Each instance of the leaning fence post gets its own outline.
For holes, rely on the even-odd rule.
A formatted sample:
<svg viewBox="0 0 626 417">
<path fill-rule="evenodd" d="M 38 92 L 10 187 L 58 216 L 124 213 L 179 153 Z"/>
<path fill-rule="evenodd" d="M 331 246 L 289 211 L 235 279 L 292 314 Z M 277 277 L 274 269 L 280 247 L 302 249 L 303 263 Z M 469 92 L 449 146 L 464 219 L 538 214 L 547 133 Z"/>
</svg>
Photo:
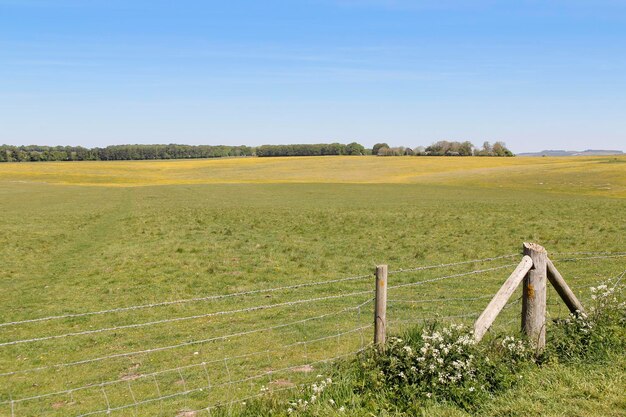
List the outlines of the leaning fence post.
<svg viewBox="0 0 626 417">
<path fill-rule="evenodd" d="M 547 277 L 561 298 L 567 306 L 571 313 L 578 315 L 580 313 L 584 313 L 585 311 L 582 305 L 565 281 L 550 259 L 547 259 Z"/>
<path fill-rule="evenodd" d="M 528 256 L 524 256 L 521 262 L 505 282 L 476 321 L 474 325 L 474 337 L 477 342 L 480 341 L 497 317 L 506 304 L 510 297 L 522 281 L 532 266 L 532 259 Z"/>
<path fill-rule="evenodd" d="M 540 352 L 545 348 L 545 327 L 546 305 L 547 259 L 547 252 L 542 246 L 532 243 L 523 243 L 524 255 L 528 255 L 533 260 L 533 265 L 526 275 L 523 282 L 522 317 L 522 330 L 536 345 L 537 351 Z"/>
<path fill-rule="evenodd" d="M 386 315 L 387 293 L 387 277 L 388 269 L 387 265 L 380 265 L 376 267 L 376 280 L 375 303 L 375 322 L 374 343 L 378 345 L 384 345 L 386 336 Z"/>
</svg>

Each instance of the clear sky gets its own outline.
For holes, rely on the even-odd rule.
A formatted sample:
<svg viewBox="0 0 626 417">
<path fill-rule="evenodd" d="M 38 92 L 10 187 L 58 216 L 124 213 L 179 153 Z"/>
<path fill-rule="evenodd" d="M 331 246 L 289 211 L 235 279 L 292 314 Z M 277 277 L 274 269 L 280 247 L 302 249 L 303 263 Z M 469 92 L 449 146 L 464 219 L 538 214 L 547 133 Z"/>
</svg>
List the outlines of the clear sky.
<svg viewBox="0 0 626 417">
<path fill-rule="evenodd" d="M 505 141 L 514 152 L 548 149 L 626 149 L 626 0 L 529 0 L 495 1 L 481 0 L 257 0 L 188 1 L 142 0 L 0 0 L 0 143 L 99 146 L 128 143 L 245 144 L 356 141 L 368 146 L 381 140 L 399 146 L 427 145 L 437 140 Z"/>
</svg>

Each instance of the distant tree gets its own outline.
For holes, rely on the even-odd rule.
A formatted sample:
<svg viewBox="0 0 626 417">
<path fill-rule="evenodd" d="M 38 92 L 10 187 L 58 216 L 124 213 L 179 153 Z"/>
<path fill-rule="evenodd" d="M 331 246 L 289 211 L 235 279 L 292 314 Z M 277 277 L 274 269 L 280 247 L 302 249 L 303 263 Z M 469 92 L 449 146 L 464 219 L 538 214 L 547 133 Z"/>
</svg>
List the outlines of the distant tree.
<svg viewBox="0 0 626 417">
<path fill-rule="evenodd" d="M 391 156 L 392 152 L 390 148 L 388 146 L 378 147 L 376 155 L 381 156 Z M 373 149 L 374 151 L 374 148 Z"/>
<path fill-rule="evenodd" d="M 470 150 L 473 146 L 471 143 L 467 142 L 462 143 L 455 141 L 447 141 L 443 140 L 434 143 L 426 148 L 425 151 L 426 155 L 441 156 L 445 155 L 450 156 L 466 155 L 465 147 L 469 146 Z"/>
<path fill-rule="evenodd" d="M 448 149 L 448 142 L 446 141 L 439 141 L 434 143 L 427 147 L 426 146 L 426 151 L 429 155 L 438 156 L 445 155 L 445 153 Z"/>
<path fill-rule="evenodd" d="M 474 146 L 471 142 L 467 141 L 466 141 L 462 143 L 461 142 L 459 149 L 459 154 L 463 156 L 470 156 L 473 154 L 473 150 Z"/>
<path fill-rule="evenodd" d="M 407 148 L 401 147 L 394 147 L 390 148 L 388 147 L 384 147 L 379 149 L 378 155 L 381 156 L 401 156 L 405 155 L 406 149 Z"/>
<path fill-rule="evenodd" d="M 482 149 L 476 153 L 475 154 L 479 156 L 492 156 L 493 152 L 492 146 L 491 146 L 490 142 L 486 141 L 483 144 Z"/>
<path fill-rule="evenodd" d="M 504 142 L 499 141 L 491 145 L 489 141 L 485 141 L 481 150 L 475 150 L 474 154 L 478 156 L 493 156 L 504 157 L 515 156 L 506 146 Z"/>
<path fill-rule="evenodd" d="M 513 153 L 508 149 L 507 148 L 505 143 L 500 141 L 497 142 L 493 144 L 492 150 L 493 156 L 497 156 L 504 157 L 513 156 Z"/>
<path fill-rule="evenodd" d="M 346 154 L 349 155 L 363 155 L 365 152 L 365 147 L 355 142 L 353 142 L 346 145 Z"/>
<path fill-rule="evenodd" d="M 16 158 L 16 160 L 19 162 L 25 162 L 30 160 L 30 157 L 29 152 L 26 151 L 21 149 L 19 149 L 15 152 Z"/>
<path fill-rule="evenodd" d="M 379 150 L 382 148 L 389 148 L 389 145 L 386 143 L 377 143 L 373 146 L 372 150 L 372 154 L 375 155 L 379 155 Z"/>
</svg>

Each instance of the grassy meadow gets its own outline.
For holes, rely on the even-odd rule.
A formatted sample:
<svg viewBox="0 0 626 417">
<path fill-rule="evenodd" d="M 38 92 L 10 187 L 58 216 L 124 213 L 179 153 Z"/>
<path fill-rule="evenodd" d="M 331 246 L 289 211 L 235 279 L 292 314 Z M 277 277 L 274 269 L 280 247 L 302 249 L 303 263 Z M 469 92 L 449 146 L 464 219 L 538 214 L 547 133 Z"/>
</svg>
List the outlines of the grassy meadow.
<svg viewBox="0 0 626 417">
<path fill-rule="evenodd" d="M 517 264 L 523 240 L 544 244 L 562 274 L 583 300 L 589 300 L 588 286 L 619 275 L 626 269 L 625 257 L 599 258 L 577 252 L 626 252 L 626 156 L 554 158 L 325 157 L 113 162 L 0 163 L 0 417 L 106 415 L 123 416 L 195 416 L 194 410 L 309 381 L 326 371 L 324 360 L 349 354 L 371 342 L 373 267 L 387 263 L 391 271 L 507 255 L 514 256 L 452 266 L 390 274 L 390 287 L 457 274 L 454 278 L 389 289 L 388 317 L 392 333 L 421 320 L 436 318 L 470 324 Z M 491 404 L 490 415 L 556 415 L 626 415 L 619 387 L 626 377 L 624 358 L 618 358 L 617 365 L 559 370 L 551 366 L 526 380 L 519 389 Z M 26 322 L 33 319 L 306 284 L 355 276 L 353 280 L 106 313 Z M 512 304 L 498 320 L 494 332 L 518 330 L 520 305 Z M 556 405 L 573 390 L 583 392 L 574 399 L 582 413 L 566 413 Z M 552 292 L 548 299 L 551 318 L 567 314 Z M 436 406 L 429 415 L 458 415 L 457 411 Z M 579 375 L 590 375 L 584 390 L 579 389 Z"/>
<path fill-rule="evenodd" d="M 68 165 L 64 162 L 9 164 L 0 164 L 0 182 L 61 184 L 65 185 L 126 186 L 262 183 L 399 184 L 430 184 L 456 186 L 475 186 L 544 191 L 616 197 L 626 197 L 625 156 L 603 157 L 500 158 L 462 158 L 432 157 L 393 157 L 391 161 L 386 158 L 338 156 L 332 157 L 262 158 L 224 158 L 208 160 L 126 161 L 94 161 Z"/>
</svg>

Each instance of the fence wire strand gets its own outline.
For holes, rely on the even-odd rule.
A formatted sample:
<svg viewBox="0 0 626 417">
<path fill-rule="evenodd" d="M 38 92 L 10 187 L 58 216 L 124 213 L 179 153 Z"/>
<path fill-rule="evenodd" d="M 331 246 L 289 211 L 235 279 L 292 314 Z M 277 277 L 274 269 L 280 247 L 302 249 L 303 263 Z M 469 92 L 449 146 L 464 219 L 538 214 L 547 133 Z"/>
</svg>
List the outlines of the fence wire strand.
<svg viewBox="0 0 626 417">
<path fill-rule="evenodd" d="M 395 323 L 398 324 L 417 324 L 426 322 L 430 320 L 445 320 L 450 319 L 463 318 L 478 317 L 480 314 L 480 312 L 476 312 L 472 313 L 467 313 L 456 315 L 440 316 L 436 315 L 434 316 L 424 317 L 416 319 L 401 319 L 399 320 L 395 319 L 390 321 L 391 324 Z"/>
<path fill-rule="evenodd" d="M 609 255 L 595 256 L 581 257 L 567 258 L 559 258 L 555 259 L 549 258 L 554 262 L 567 262 L 583 260 L 605 259 L 614 258 L 621 258 L 626 257 L 626 253 L 622 253 L 618 254 Z"/>
<path fill-rule="evenodd" d="M 621 251 L 617 252 L 604 251 L 588 252 L 553 252 L 549 254 L 552 255 L 567 256 L 582 255 L 626 255 L 626 252 Z"/>
<path fill-rule="evenodd" d="M 389 299 L 387 303 L 433 303 L 453 301 L 475 301 L 484 299 L 493 298 L 493 295 L 487 295 L 483 296 L 471 297 L 462 298 L 464 297 L 456 298 L 449 298 L 427 299 L 419 299 L 415 300 L 411 299 Z"/>
<path fill-rule="evenodd" d="M 509 258 L 521 255 L 517 254 L 508 254 L 495 257 L 471 260 L 452 263 L 434 265 L 430 266 L 424 266 L 402 269 L 402 268 L 397 270 L 389 271 L 387 275 L 395 274 L 420 271 L 425 270 L 432 269 L 449 267 L 473 263 L 479 263 L 492 261 L 496 260 Z"/>
<path fill-rule="evenodd" d="M 388 289 L 394 289 L 421 285 L 434 282 L 460 277 L 474 275 L 494 271 L 512 267 L 517 265 L 517 263 L 513 263 L 495 267 L 477 270 L 461 273 L 449 275 L 420 281 L 403 284 L 400 284 L 392 286 L 388 286 Z"/>
</svg>

